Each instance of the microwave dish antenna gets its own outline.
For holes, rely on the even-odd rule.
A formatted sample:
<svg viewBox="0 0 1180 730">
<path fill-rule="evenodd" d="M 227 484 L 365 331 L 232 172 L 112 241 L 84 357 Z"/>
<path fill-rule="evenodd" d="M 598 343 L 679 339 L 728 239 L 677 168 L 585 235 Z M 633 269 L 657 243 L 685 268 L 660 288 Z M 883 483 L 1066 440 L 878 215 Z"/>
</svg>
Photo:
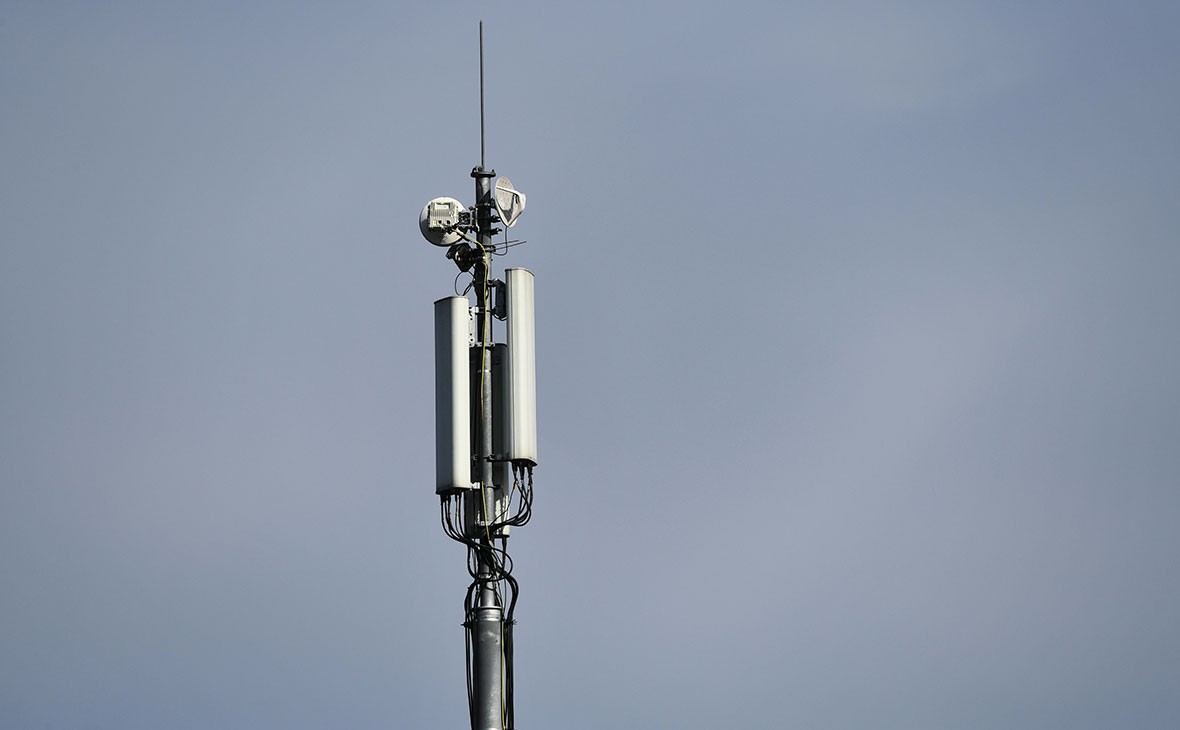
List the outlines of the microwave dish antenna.
<svg viewBox="0 0 1180 730">
<path fill-rule="evenodd" d="M 462 240 L 461 229 L 470 225 L 471 221 L 470 211 L 458 200 L 450 197 L 438 197 L 428 202 L 420 213 L 419 221 L 420 231 L 427 241 L 436 246 L 449 247 Z"/>
<path fill-rule="evenodd" d="M 496 209 L 503 224 L 508 228 L 513 227 L 521 213 L 525 210 L 526 196 L 514 188 L 511 182 L 507 177 L 502 176 L 496 181 L 494 197 Z"/>
</svg>

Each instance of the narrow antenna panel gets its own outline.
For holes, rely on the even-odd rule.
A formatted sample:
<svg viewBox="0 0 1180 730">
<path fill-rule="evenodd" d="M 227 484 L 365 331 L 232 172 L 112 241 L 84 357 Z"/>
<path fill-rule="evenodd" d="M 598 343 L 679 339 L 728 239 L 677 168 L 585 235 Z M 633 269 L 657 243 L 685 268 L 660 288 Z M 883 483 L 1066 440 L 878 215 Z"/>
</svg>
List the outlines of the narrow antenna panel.
<svg viewBox="0 0 1180 730">
<path fill-rule="evenodd" d="M 471 488 L 471 433 L 469 351 L 471 344 L 469 300 L 465 297 L 455 296 L 437 300 L 434 305 L 435 321 L 436 409 L 436 494 L 443 495 Z"/>
<path fill-rule="evenodd" d="M 499 520 L 507 517 L 508 503 L 508 495 L 512 485 L 511 464 L 505 460 L 508 429 L 507 370 L 507 346 L 502 343 L 495 343 L 492 349 L 491 376 L 492 398 L 492 449 L 494 457 L 492 472 L 495 500 L 495 519 Z M 496 537 L 506 537 L 510 536 L 511 526 L 505 525 L 497 532 Z"/>
<path fill-rule="evenodd" d="M 509 427 L 510 421 L 508 394 L 508 348 L 506 344 L 496 342 L 492 349 L 492 449 L 495 459 L 492 465 L 493 482 L 497 490 L 511 486 L 510 464 L 507 459 Z"/>
<path fill-rule="evenodd" d="M 510 268 L 505 271 L 507 296 L 507 386 L 508 412 L 505 444 L 508 458 L 514 462 L 537 463 L 535 356 L 534 275 L 524 268 Z"/>
</svg>

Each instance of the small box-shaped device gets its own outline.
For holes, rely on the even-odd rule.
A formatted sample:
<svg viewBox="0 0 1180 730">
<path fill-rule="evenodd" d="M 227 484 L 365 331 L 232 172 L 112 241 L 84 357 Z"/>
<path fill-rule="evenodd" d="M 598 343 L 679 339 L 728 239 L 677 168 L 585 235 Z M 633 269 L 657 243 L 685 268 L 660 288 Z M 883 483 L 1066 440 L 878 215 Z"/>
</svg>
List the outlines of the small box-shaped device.
<svg viewBox="0 0 1180 730">
<path fill-rule="evenodd" d="M 463 206 L 453 199 L 443 198 L 430 201 L 428 205 L 427 227 L 432 230 L 443 230 L 453 228 L 460 223 L 460 214 Z"/>
<path fill-rule="evenodd" d="M 420 212 L 419 219 L 420 231 L 427 241 L 436 246 L 448 247 L 463 239 L 457 228 L 470 223 L 470 215 L 464 208 L 462 203 L 454 198 L 440 197 L 429 201 Z"/>
</svg>

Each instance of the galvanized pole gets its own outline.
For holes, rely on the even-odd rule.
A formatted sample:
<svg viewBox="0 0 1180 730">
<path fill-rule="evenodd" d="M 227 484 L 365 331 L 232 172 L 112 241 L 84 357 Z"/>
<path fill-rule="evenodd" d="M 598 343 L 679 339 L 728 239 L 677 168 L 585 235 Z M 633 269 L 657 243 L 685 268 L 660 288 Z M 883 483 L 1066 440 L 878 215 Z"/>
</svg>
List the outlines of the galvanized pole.
<svg viewBox="0 0 1180 730">
<path fill-rule="evenodd" d="M 472 170 L 476 188 L 476 223 L 481 256 L 474 268 L 475 287 L 477 296 L 477 347 L 481 348 L 477 375 L 480 397 L 475 442 L 479 488 L 468 493 L 467 513 L 479 515 L 481 524 L 487 525 L 494 521 L 496 498 L 492 476 L 492 458 L 491 350 L 493 346 L 490 281 L 494 209 L 491 186 L 495 171 L 485 171 L 482 164 Z M 496 590 L 497 570 L 490 533 L 486 531 L 478 539 L 478 596 L 475 607 L 466 618 L 471 633 L 473 649 L 473 730 L 504 730 L 503 608 Z"/>
</svg>

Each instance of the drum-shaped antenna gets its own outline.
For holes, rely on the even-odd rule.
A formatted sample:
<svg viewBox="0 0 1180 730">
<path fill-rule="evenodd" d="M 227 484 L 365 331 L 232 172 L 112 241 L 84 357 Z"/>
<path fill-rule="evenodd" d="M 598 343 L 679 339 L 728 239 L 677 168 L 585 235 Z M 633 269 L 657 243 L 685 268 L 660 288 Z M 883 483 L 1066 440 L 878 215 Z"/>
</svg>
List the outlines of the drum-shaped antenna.
<svg viewBox="0 0 1180 730">
<path fill-rule="evenodd" d="M 457 231 L 461 223 L 461 217 L 465 210 L 462 203 L 454 198 L 446 197 L 432 199 L 420 212 L 420 230 L 423 236 L 431 243 L 437 246 L 450 246 L 460 241 L 462 237 Z"/>
</svg>

